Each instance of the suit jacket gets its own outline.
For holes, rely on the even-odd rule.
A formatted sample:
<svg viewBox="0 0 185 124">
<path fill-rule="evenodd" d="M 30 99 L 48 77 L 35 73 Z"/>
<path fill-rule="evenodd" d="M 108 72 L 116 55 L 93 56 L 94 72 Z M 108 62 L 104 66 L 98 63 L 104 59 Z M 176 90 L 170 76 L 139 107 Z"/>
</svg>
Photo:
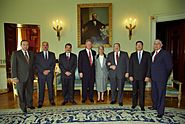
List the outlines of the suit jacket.
<svg viewBox="0 0 185 124">
<path fill-rule="evenodd" d="M 133 77 L 135 81 L 136 80 L 144 80 L 145 77 L 150 77 L 151 60 L 151 56 L 149 52 L 143 51 L 142 58 L 140 64 L 139 63 L 138 56 L 137 52 L 132 53 L 130 58 L 129 65 L 129 75 Z"/>
<path fill-rule="evenodd" d="M 118 63 L 117 66 L 115 63 L 115 61 L 114 52 L 109 53 L 106 61 L 106 64 L 108 68 L 109 72 L 109 78 L 115 78 L 117 77 L 119 79 L 123 79 L 125 77 L 125 73 L 128 73 L 129 71 L 129 60 L 128 53 L 123 51 L 120 51 L 120 54 L 118 59 Z M 116 67 L 116 69 L 114 70 L 110 69 L 110 66 L 107 65 L 110 61 L 111 65 L 115 65 L 116 65 Z"/>
<path fill-rule="evenodd" d="M 33 80 L 34 78 L 34 70 L 33 72 L 34 68 L 33 69 L 34 62 L 33 64 L 34 60 L 34 53 L 30 51 L 28 51 L 29 57 L 29 64 L 27 61 L 22 50 L 17 51 L 13 52 L 12 56 L 11 67 L 12 74 L 12 78 L 18 78 L 19 80 L 19 82 L 25 82 L 29 80 L 27 79 L 29 79 Z"/>
<path fill-rule="evenodd" d="M 47 61 L 44 57 L 44 55 L 43 51 L 38 53 L 37 52 L 36 57 L 35 64 L 37 68 L 39 76 L 40 75 L 44 75 L 43 72 L 45 70 L 50 70 L 50 73 L 48 74 L 54 74 L 54 72 L 56 61 L 55 54 L 52 52 L 48 51 L 48 59 Z"/>
<path fill-rule="evenodd" d="M 155 56 L 155 60 L 156 61 L 152 62 L 151 67 L 151 77 L 153 81 L 154 81 L 165 82 L 163 83 L 167 82 L 168 78 L 171 73 L 173 67 L 172 58 L 170 54 L 170 53 L 165 50 L 161 49 L 159 53 Z M 152 56 L 154 53 L 155 52 L 152 52 Z"/>
<path fill-rule="evenodd" d="M 79 53 L 78 62 L 78 69 L 79 73 L 83 73 L 83 78 L 85 79 L 89 79 L 87 78 L 93 79 L 93 83 L 95 80 L 95 64 L 96 58 L 95 60 L 96 53 L 95 51 L 91 49 L 92 52 L 93 62 L 91 67 L 90 63 L 86 49 L 83 49 L 85 50 L 81 50 Z"/>
<path fill-rule="evenodd" d="M 66 53 L 63 53 L 59 55 L 59 66 L 61 70 L 61 74 L 62 78 L 75 78 L 75 72 L 77 65 L 77 58 L 76 54 L 70 53 L 70 57 L 69 61 L 66 55 Z M 72 73 L 70 76 L 65 75 L 65 72 L 68 71 Z"/>
</svg>

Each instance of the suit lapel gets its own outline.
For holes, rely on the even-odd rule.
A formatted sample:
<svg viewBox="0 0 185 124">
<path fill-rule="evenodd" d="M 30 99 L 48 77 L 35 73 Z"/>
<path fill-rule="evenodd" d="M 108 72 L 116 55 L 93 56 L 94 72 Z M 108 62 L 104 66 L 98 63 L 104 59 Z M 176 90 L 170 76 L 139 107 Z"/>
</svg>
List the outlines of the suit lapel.
<svg viewBox="0 0 185 124">
<path fill-rule="evenodd" d="M 19 53 L 23 60 L 27 63 L 26 57 L 24 56 L 24 53 L 22 52 L 22 50 L 19 51 Z M 29 53 L 28 53 L 29 54 Z M 29 56 L 30 56 L 30 55 Z"/>
</svg>

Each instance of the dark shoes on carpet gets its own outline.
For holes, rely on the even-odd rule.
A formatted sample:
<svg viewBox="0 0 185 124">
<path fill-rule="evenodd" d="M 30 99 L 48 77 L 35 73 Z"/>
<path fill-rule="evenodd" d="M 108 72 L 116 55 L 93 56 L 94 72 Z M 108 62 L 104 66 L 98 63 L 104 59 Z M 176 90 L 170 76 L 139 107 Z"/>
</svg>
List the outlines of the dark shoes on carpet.
<svg viewBox="0 0 185 124">
<path fill-rule="evenodd" d="M 53 106 L 55 106 L 56 105 L 54 101 L 52 101 L 49 103 Z"/>
<path fill-rule="evenodd" d="M 123 106 L 123 103 L 121 102 L 120 101 L 119 106 Z"/>
<path fill-rule="evenodd" d="M 158 113 L 157 118 L 162 118 L 164 116 L 159 114 Z"/>
<path fill-rule="evenodd" d="M 147 108 L 151 110 L 155 110 L 157 109 L 152 106 L 151 106 Z"/>
<path fill-rule="evenodd" d="M 38 105 L 38 108 L 42 108 L 42 105 Z"/>
<path fill-rule="evenodd" d="M 35 108 L 34 106 L 30 106 L 26 108 L 32 109 L 36 109 Z"/>
<path fill-rule="evenodd" d="M 115 101 L 111 101 L 110 105 L 111 104 L 115 104 L 117 102 Z"/>
</svg>

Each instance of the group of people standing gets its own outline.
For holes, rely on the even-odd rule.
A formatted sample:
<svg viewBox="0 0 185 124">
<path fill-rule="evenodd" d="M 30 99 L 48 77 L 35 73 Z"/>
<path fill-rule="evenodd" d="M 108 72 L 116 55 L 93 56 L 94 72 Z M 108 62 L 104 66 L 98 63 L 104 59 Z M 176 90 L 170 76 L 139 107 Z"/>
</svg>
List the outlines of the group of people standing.
<svg viewBox="0 0 185 124">
<path fill-rule="evenodd" d="M 107 89 L 106 85 L 109 78 L 111 89 L 111 104 L 117 103 L 121 106 L 123 106 L 123 93 L 124 85 L 127 78 L 132 82 L 133 91 L 132 96 L 132 110 L 137 106 L 139 100 L 139 105 L 142 111 L 145 111 L 144 105 L 145 97 L 145 84 L 150 81 L 152 85 L 152 98 L 153 106 L 148 108 L 150 109 L 157 110 L 158 114 L 157 117 L 161 118 L 164 114 L 165 102 L 166 87 L 168 78 L 172 70 L 172 59 L 170 53 L 162 49 L 162 43 L 159 39 L 154 41 L 154 50 L 152 54 L 148 52 L 143 50 L 143 41 L 136 41 L 136 52 L 132 53 L 129 59 L 128 53 L 120 50 L 120 44 L 116 42 L 113 46 L 113 51 L 106 55 L 104 52 L 104 47 L 99 45 L 98 50 L 98 55 L 92 48 L 93 43 L 92 43 L 91 39 L 87 39 L 85 43 L 85 49 L 81 50 L 78 55 L 78 60 L 76 54 L 72 53 L 72 46 L 69 42 L 65 46 L 65 52 L 59 55 L 59 66 L 61 71 L 62 91 L 64 99 L 62 106 L 69 102 L 76 104 L 74 96 L 75 71 L 78 66 L 79 75 L 82 81 L 82 103 L 85 103 L 88 97 L 91 103 L 94 103 L 94 82 L 96 82 L 96 88 L 98 96 L 97 98 L 97 102 L 104 101 L 104 93 Z M 38 74 L 39 92 L 38 108 L 42 108 L 44 99 L 45 81 L 47 83 L 49 98 L 51 105 L 55 105 L 54 98 L 53 83 L 55 64 L 55 54 L 48 50 L 49 46 L 48 42 L 42 42 L 42 47 L 43 51 L 35 55 L 35 59 L 32 51 L 28 51 L 29 42 L 24 40 L 21 43 L 22 50 L 17 51 L 13 53 L 12 60 L 12 75 L 13 81 L 17 83 L 18 95 L 19 93 L 20 106 L 23 112 L 27 113 L 27 108 L 34 109 L 32 96 L 33 90 L 33 76 L 35 68 L 36 68 Z"/>
</svg>

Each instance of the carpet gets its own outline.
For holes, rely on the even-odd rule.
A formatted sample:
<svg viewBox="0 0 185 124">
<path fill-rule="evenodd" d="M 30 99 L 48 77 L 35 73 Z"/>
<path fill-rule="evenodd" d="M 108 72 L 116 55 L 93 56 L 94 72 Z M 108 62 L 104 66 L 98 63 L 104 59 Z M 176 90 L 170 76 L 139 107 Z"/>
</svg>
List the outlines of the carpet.
<svg viewBox="0 0 185 124">
<path fill-rule="evenodd" d="M 156 115 L 156 111 L 154 110 L 150 110 L 145 107 L 147 109 L 144 111 L 140 111 L 139 107 L 137 107 L 133 110 L 130 106 L 125 106 L 121 107 L 117 105 L 102 104 L 100 105 L 85 105 L 61 106 L 49 107 L 45 107 L 38 109 L 30 110 L 29 109 L 27 114 L 23 114 L 20 109 L 1 109 L 0 112 L 0 124 L 9 124 L 32 123 L 40 123 L 48 124 L 63 123 L 70 123 L 81 124 L 85 123 L 94 124 L 98 123 L 103 124 L 116 124 L 127 123 L 125 124 L 135 123 L 139 124 L 146 123 L 158 123 L 179 124 L 185 124 L 185 109 L 170 108 L 166 107 L 165 112 L 165 114 L 162 119 L 157 118 Z"/>
</svg>

